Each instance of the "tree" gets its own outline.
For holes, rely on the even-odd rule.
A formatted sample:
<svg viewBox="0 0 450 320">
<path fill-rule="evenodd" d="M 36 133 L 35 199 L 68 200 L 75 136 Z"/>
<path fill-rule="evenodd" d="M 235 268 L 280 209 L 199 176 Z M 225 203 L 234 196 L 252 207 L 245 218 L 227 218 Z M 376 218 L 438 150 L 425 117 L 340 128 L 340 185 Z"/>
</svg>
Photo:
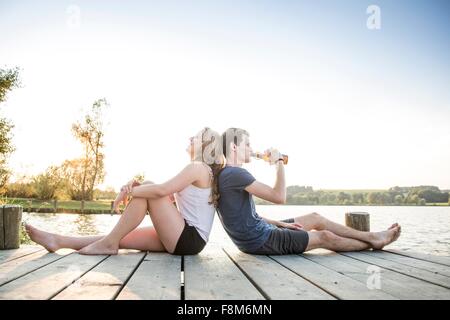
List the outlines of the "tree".
<svg viewBox="0 0 450 320">
<path fill-rule="evenodd" d="M 38 175 L 33 178 L 33 182 L 36 192 L 38 198 L 44 200 L 55 199 L 57 190 L 62 186 L 64 178 L 62 168 L 57 166 L 50 166 L 45 172 Z"/>
<path fill-rule="evenodd" d="M 379 204 L 381 201 L 381 193 L 377 192 L 369 192 L 367 198 L 369 204 Z"/>
<path fill-rule="evenodd" d="M 1 103 L 6 100 L 6 96 L 9 91 L 20 86 L 19 71 L 17 67 L 13 69 L 0 69 L 0 103 Z"/>
<path fill-rule="evenodd" d="M 11 143 L 12 137 L 11 131 L 15 126 L 8 120 L 4 118 L 0 118 L 0 194 L 4 194 L 6 191 L 6 185 L 10 175 L 10 171 L 7 166 L 7 161 L 10 155 L 15 149 Z M 20 86 L 19 69 L 15 68 L 16 69 L 0 69 L 0 104 L 6 100 L 7 93 L 13 89 Z"/>
<path fill-rule="evenodd" d="M 398 195 L 395 196 L 395 203 L 398 204 L 402 204 L 404 200 L 403 196 L 398 194 Z"/>
<path fill-rule="evenodd" d="M 83 121 L 74 123 L 72 127 L 72 131 L 75 137 L 83 144 L 84 152 L 84 156 L 82 160 L 81 200 L 92 200 L 94 187 L 98 184 L 102 183 L 105 175 L 104 166 L 104 155 L 103 150 L 104 144 L 103 140 L 104 134 L 103 111 L 108 105 L 106 99 L 99 99 L 93 103 L 91 110 L 84 117 Z"/>
<path fill-rule="evenodd" d="M 350 202 L 351 198 L 350 194 L 343 192 L 339 192 L 337 196 L 337 200 L 341 203 L 342 203 L 346 202 L 348 204 Z M 347 199 L 347 202 L 346 201 Z"/>
<path fill-rule="evenodd" d="M 352 198 L 354 203 L 360 204 L 364 202 L 364 195 L 361 193 L 354 193 L 353 195 L 352 193 Z"/>
</svg>

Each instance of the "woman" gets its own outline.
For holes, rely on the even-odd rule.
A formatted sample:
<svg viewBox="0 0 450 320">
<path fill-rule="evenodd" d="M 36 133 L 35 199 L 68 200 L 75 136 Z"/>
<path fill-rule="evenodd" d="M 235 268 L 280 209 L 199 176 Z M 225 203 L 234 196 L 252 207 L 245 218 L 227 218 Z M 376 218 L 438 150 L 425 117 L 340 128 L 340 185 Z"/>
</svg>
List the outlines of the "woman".
<svg viewBox="0 0 450 320">
<path fill-rule="evenodd" d="M 147 184 L 137 185 L 134 180 L 122 187 L 121 192 L 115 202 L 115 210 L 121 201 L 126 201 L 128 195 L 132 197 L 115 227 L 107 236 L 90 236 L 78 237 L 64 236 L 45 232 L 35 228 L 30 225 L 26 225 L 27 232 L 33 241 L 44 246 L 48 251 L 52 252 L 62 248 L 71 248 L 79 251 L 79 253 L 88 255 L 107 254 L 112 255 L 117 254 L 119 248 L 147 251 L 166 251 L 172 254 L 182 255 L 195 254 L 199 253 L 207 243 L 213 222 L 217 197 L 213 186 L 217 185 L 215 181 L 217 174 L 223 166 L 223 158 L 221 144 L 221 136 L 209 128 L 204 128 L 195 136 L 190 139 L 190 143 L 186 151 L 190 154 L 191 163 L 173 178 L 162 184 Z M 152 227 L 137 228 L 145 216 L 148 209 L 153 223 Z M 174 194 L 178 208 L 174 206 L 170 196 Z"/>
</svg>

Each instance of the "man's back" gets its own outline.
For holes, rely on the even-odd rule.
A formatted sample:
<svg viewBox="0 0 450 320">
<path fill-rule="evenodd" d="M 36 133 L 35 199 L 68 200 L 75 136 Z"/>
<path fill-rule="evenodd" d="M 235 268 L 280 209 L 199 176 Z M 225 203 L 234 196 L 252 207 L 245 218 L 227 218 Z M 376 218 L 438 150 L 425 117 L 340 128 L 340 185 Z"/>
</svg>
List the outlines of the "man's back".
<svg viewBox="0 0 450 320">
<path fill-rule="evenodd" d="M 225 230 L 236 245 L 243 251 L 254 250 L 262 246 L 269 236 L 271 231 L 275 227 L 269 224 L 256 213 L 255 206 L 252 196 L 244 189 L 249 185 L 253 183 L 255 179 L 248 171 L 240 167 L 227 166 L 221 172 L 218 179 L 220 197 L 217 210 Z"/>
</svg>

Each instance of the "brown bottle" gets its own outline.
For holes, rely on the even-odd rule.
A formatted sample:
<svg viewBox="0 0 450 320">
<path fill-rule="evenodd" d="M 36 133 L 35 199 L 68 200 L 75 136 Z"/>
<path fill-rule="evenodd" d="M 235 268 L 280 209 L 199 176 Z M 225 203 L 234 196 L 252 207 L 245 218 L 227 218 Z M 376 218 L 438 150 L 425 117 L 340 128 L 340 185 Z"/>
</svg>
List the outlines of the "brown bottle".
<svg viewBox="0 0 450 320">
<path fill-rule="evenodd" d="M 256 152 L 254 152 L 250 155 L 253 157 L 257 159 L 261 159 L 268 162 L 270 161 L 270 153 L 266 154 L 268 153 Z M 281 155 L 283 159 L 283 162 L 286 166 L 288 163 L 288 156 L 283 154 L 281 154 Z"/>
</svg>

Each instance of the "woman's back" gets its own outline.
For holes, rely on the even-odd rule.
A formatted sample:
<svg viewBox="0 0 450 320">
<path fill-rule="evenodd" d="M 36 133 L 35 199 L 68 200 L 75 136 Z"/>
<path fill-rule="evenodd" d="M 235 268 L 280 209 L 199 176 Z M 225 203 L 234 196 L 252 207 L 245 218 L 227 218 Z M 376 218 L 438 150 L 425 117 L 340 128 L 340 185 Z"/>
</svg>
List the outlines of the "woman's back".
<svg viewBox="0 0 450 320">
<path fill-rule="evenodd" d="M 211 196 L 212 171 L 210 167 L 204 163 L 201 163 L 207 172 L 207 178 L 200 178 L 197 185 L 209 185 L 209 187 L 204 188 L 191 184 L 184 189 L 176 193 L 175 196 L 177 206 L 181 214 L 188 224 L 195 227 L 201 236 L 206 241 L 208 241 L 214 218 L 215 211 L 214 204 L 210 204 Z"/>
</svg>

